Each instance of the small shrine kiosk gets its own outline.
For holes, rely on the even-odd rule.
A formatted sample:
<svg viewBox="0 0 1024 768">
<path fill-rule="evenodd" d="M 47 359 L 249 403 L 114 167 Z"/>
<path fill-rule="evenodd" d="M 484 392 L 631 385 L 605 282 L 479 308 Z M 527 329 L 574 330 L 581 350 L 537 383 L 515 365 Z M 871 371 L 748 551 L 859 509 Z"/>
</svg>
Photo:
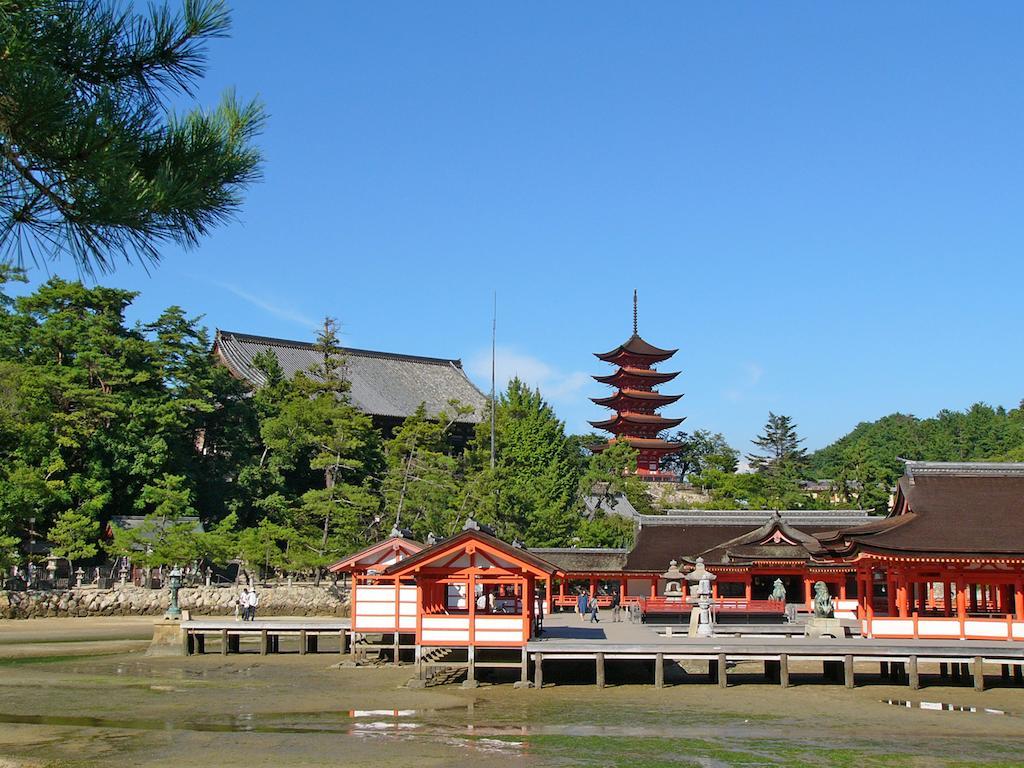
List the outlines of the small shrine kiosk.
<svg viewBox="0 0 1024 768">
<path fill-rule="evenodd" d="M 382 632 L 385 624 L 400 633 L 415 633 L 418 652 L 425 647 L 468 647 L 497 648 L 520 647 L 536 636 L 543 614 L 543 599 L 539 593 L 550 594 L 551 580 L 561 573 L 556 566 L 537 556 L 500 540 L 471 521 L 459 534 L 393 563 L 380 574 L 357 578 L 352 601 L 352 632 Z"/>
</svg>

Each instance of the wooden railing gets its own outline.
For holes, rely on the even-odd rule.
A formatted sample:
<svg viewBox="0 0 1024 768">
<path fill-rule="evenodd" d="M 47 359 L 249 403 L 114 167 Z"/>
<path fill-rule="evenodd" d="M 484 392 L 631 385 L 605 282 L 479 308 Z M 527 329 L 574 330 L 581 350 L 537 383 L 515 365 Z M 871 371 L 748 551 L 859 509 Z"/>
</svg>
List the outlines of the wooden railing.
<svg viewBox="0 0 1024 768">
<path fill-rule="evenodd" d="M 753 614 L 770 615 L 784 615 L 786 608 L 784 601 L 766 600 L 748 600 L 741 598 L 719 598 L 711 601 L 715 611 L 719 613 Z M 675 614 L 691 612 L 694 604 L 685 600 L 673 599 L 660 596 L 648 598 L 636 598 L 643 614 Z"/>
</svg>

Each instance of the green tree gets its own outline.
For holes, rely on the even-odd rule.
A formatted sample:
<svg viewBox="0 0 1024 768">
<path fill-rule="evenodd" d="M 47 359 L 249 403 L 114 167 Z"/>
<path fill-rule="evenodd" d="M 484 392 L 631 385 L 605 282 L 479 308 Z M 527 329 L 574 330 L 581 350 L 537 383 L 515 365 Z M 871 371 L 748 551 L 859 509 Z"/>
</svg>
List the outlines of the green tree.
<svg viewBox="0 0 1024 768">
<path fill-rule="evenodd" d="M 467 481 L 465 511 L 482 522 L 495 526 L 501 536 L 509 540 L 519 539 L 529 546 L 565 546 L 569 544 L 579 521 L 578 487 L 579 483 L 577 447 L 566 436 L 563 424 L 537 389 L 533 389 L 515 377 L 499 398 L 496 407 L 496 466 L 492 471 L 489 466 L 489 425 L 486 418 L 477 430 L 468 460 L 471 474 Z"/>
<path fill-rule="evenodd" d="M 455 533 L 464 522 L 460 517 L 465 496 L 463 489 L 464 476 L 461 457 L 452 455 L 449 440 L 451 430 L 459 417 L 472 411 L 456 401 L 449 404 L 449 409 L 430 419 L 422 403 L 383 445 L 385 473 L 381 487 L 383 506 L 382 533 L 386 533 L 389 525 L 411 529 L 416 537 L 423 539 L 431 532 L 445 536 Z"/>
<path fill-rule="evenodd" d="M 677 474 L 681 479 L 688 479 L 694 475 L 699 475 L 708 468 L 715 467 L 724 472 L 735 472 L 738 467 L 739 452 L 729 445 L 722 434 L 701 429 L 690 433 L 681 430 L 670 436 L 669 440 L 681 443 L 683 449 L 676 453 L 665 456 L 662 461 L 662 470 Z"/>
<path fill-rule="evenodd" d="M 164 5 L 152 5 L 146 18 L 104 0 L 21 0 L 0 5 L 0 40 L 4 41 L 0 69 L 0 212 L 0 257 L 23 259 L 69 255 L 83 272 L 112 270 L 117 256 L 157 262 L 161 243 L 171 241 L 190 247 L 239 208 L 243 189 L 260 177 L 261 156 L 252 144 L 265 119 L 258 102 L 240 103 L 230 91 L 215 110 L 196 109 L 178 116 L 167 111 L 170 99 L 190 94 L 205 72 L 206 42 L 226 34 L 231 23 L 224 4 L 210 0 L 186 0 L 177 16 Z"/>
<path fill-rule="evenodd" d="M 50 531 L 48 537 L 52 545 L 52 553 L 55 557 L 67 559 L 70 570 L 74 571 L 74 561 L 92 558 L 98 553 L 97 541 L 100 527 L 98 521 L 83 513 L 73 510 L 69 510 L 60 514 Z"/>
<path fill-rule="evenodd" d="M 261 431 L 274 471 L 281 475 L 288 473 L 304 475 L 310 482 L 290 510 L 286 524 L 298 533 L 290 555 L 299 567 L 313 568 L 319 578 L 322 568 L 339 556 L 355 549 L 366 540 L 367 531 L 379 507 L 372 480 L 379 468 L 379 438 L 370 418 L 352 405 L 348 394 L 349 384 L 344 375 L 344 361 L 338 341 L 336 320 L 327 318 L 315 344 L 316 362 L 306 371 L 298 373 L 276 415 L 263 421 Z"/>
</svg>

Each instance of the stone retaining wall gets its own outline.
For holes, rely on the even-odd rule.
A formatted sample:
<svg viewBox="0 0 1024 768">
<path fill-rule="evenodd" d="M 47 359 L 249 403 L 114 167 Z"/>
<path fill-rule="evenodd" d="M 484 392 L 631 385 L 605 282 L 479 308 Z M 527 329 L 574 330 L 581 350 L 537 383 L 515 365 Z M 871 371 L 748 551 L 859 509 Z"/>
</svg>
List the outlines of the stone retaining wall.
<svg viewBox="0 0 1024 768">
<path fill-rule="evenodd" d="M 0 591 L 0 618 L 34 618 L 38 617 L 162 615 L 169 606 L 169 591 L 165 589 L 150 589 L 127 585 L 119 585 L 111 589 L 99 589 L 87 587 L 62 590 Z M 331 584 L 305 585 L 258 587 L 259 602 L 258 615 L 321 616 L 348 616 L 348 588 Z M 183 587 L 179 593 L 179 606 L 198 615 L 230 615 L 234 613 L 234 603 L 240 592 L 240 587 Z"/>
</svg>

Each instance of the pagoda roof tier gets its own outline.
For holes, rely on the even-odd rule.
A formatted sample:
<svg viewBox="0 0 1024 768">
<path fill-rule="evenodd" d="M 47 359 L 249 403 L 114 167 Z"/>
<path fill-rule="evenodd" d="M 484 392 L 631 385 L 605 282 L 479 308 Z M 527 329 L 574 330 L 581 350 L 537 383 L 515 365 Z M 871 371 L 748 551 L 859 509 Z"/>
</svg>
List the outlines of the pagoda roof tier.
<svg viewBox="0 0 1024 768">
<path fill-rule="evenodd" d="M 683 395 L 671 395 L 645 390 L 625 388 L 611 396 L 602 398 L 590 398 L 595 404 L 619 410 L 627 409 L 630 404 L 639 407 L 657 408 L 677 402 Z"/>
<path fill-rule="evenodd" d="M 668 359 L 676 353 L 676 349 L 668 350 L 655 347 L 641 338 L 638 334 L 634 333 L 625 343 L 606 353 L 595 353 L 595 356 L 604 361 L 613 363 L 620 358 L 640 358 L 653 363 Z"/>
<path fill-rule="evenodd" d="M 680 443 L 667 441 L 660 438 L 648 438 L 621 436 L 611 439 L 606 443 L 590 446 L 590 450 L 598 452 L 618 442 L 625 442 L 635 449 L 641 451 L 665 453 L 672 453 L 682 450 L 684 446 Z"/>
<path fill-rule="evenodd" d="M 656 386 L 668 382 L 678 376 L 680 372 L 663 372 L 650 369 L 625 366 L 620 368 L 612 374 L 592 377 L 598 382 L 615 386 L 620 386 L 628 382 L 641 386 Z M 636 387 L 628 387 L 632 389 Z"/>
<path fill-rule="evenodd" d="M 645 428 L 654 428 L 658 430 L 667 429 L 678 426 L 685 418 L 668 418 L 653 414 L 622 412 L 609 419 L 600 421 L 591 421 L 590 424 L 596 428 L 611 431 L 615 431 L 621 428 L 627 428 L 631 426 Z"/>
</svg>

